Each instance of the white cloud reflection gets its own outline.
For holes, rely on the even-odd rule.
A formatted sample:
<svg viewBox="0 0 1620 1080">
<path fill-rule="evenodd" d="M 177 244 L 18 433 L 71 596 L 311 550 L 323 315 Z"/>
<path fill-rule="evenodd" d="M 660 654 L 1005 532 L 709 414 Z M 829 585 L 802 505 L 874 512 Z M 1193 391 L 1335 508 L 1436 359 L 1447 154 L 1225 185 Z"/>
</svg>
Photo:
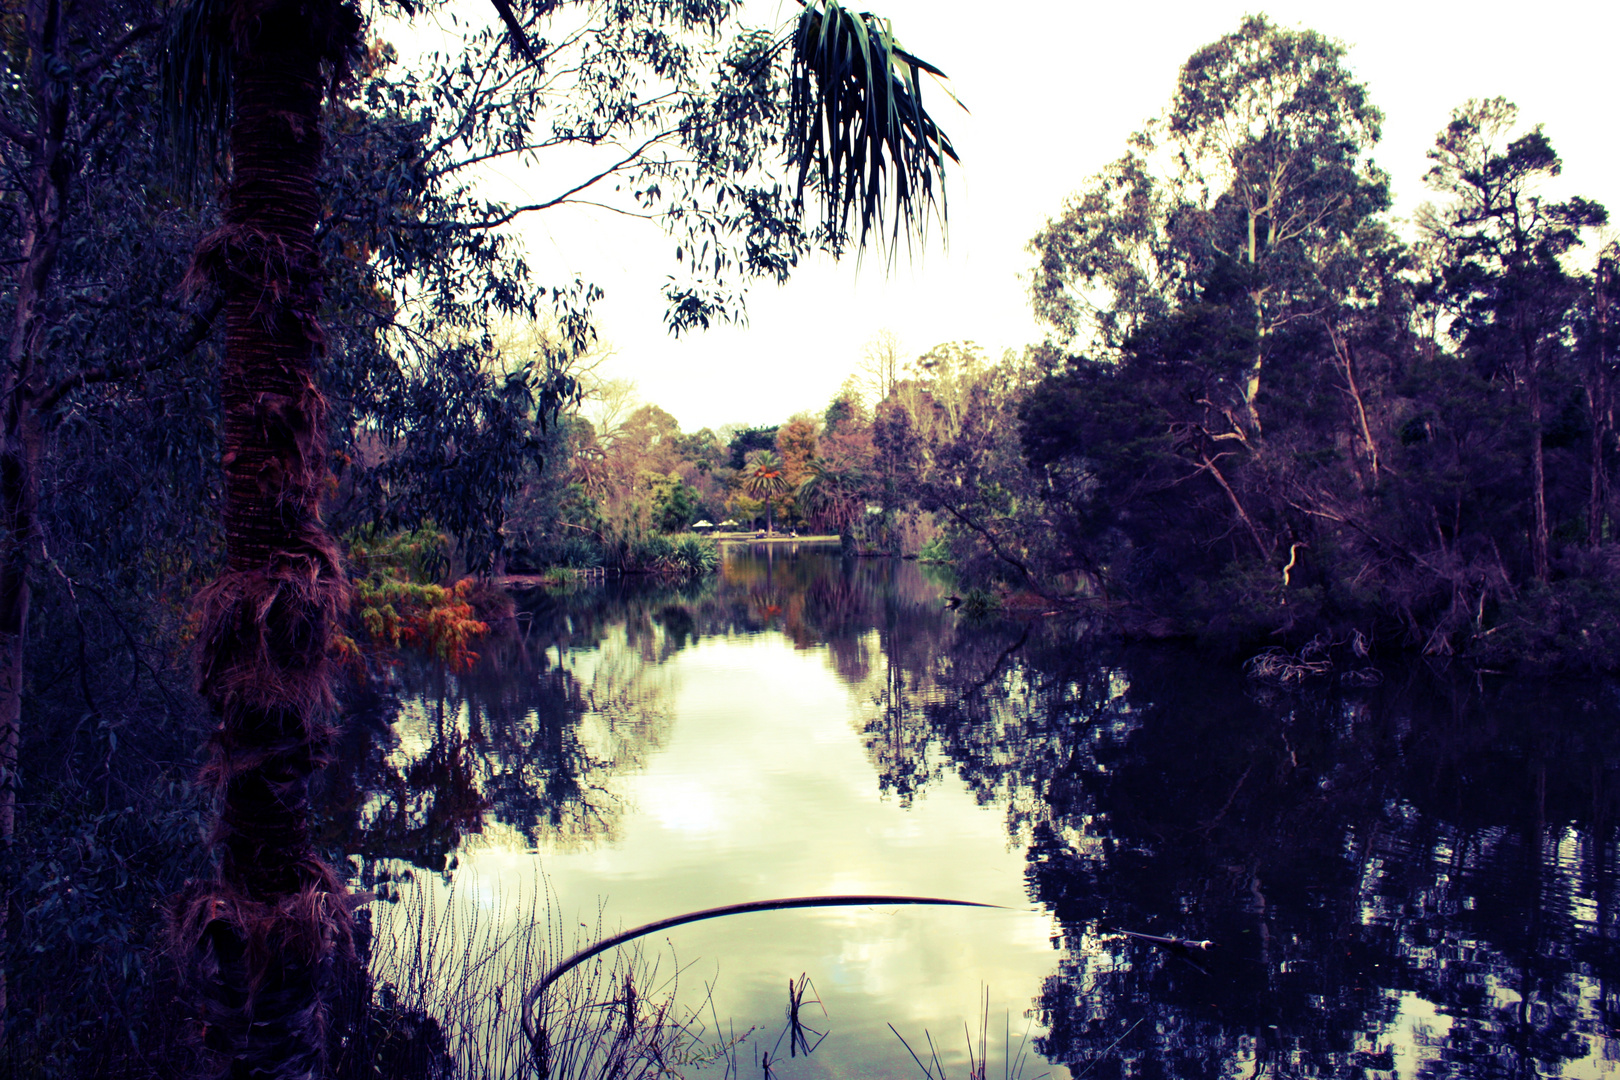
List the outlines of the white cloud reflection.
<svg viewBox="0 0 1620 1080">
<path fill-rule="evenodd" d="M 977 804 L 961 783 L 949 776 L 909 808 L 884 797 L 851 723 L 863 712 L 855 693 L 835 675 L 825 649 L 799 649 L 778 633 L 743 638 L 712 638 L 681 652 L 665 664 L 674 722 L 666 745 L 648 758 L 644 772 L 620 779 L 629 807 L 614 843 L 591 850 L 525 855 L 483 847 L 466 853 L 459 874 L 501 881 L 500 890 L 515 894 L 541 869 L 559 900 L 564 923 L 593 923 L 601 903 L 608 931 L 692 910 L 758 899 L 815 894 L 879 893 L 942 896 L 1003 905 L 1014 910 L 893 907 L 764 913 L 677 928 L 648 949 L 671 948 L 681 964 L 696 964 L 683 984 L 692 987 L 717 976 L 714 1005 L 740 1027 L 758 1024 L 767 1050 L 781 1025 L 788 979 L 807 972 L 821 996 L 831 1036 L 815 1060 L 836 1076 L 884 1060 L 914 1068 L 887 1023 L 918 1041 L 926 1028 L 959 1058 L 965 1020 L 977 1031 L 981 989 L 988 986 L 997 1046 L 1005 1021 L 1020 1035 L 1042 980 L 1055 969 L 1051 919 L 1032 911 L 1023 892 L 1023 851 L 1008 849 L 1001 809 Z"/>
</svg>

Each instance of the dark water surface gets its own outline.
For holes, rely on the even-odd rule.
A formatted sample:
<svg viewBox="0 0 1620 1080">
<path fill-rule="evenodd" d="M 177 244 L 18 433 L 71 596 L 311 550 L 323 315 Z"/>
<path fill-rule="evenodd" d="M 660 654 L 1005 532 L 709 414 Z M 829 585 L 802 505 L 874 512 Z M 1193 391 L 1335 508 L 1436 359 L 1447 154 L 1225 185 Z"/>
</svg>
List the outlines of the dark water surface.
<svg viewBox="0 0 1620 1080">
<path fill-rule="evenodd" d="M 754 915 L 680 928 L 648 942 L 662 979 L 680 970 L 681 1001 L 740 1037 L 734 1056 L 740 1074 L 800 1077 L 925 1075 L 889 1025 L 920 1049 L 930 1033 L 951 1076 L 968 1074 L 965 1024 L 976 1044 L 988 993 L 989 1075 L 1003 1075 L 1027 1029 L 1023 1077 L 1620 1076 L 1616 812 L 1620 807 L 1620 709 L 1611 684 L 1517 685 L 1447 670 L 1384 668 L 1381 685 L 1338 691 L 1330 680 L 1290 693 L 1258 685 L 1187 650 L 1103 648 L 1059 620 L 972 622 L 944 608 L 944 580 L 912 562 L 840 559 L 835 548 L 728 547 L 719 579 L 688 586 L 610 584 L 525 600 L 517 636 L 492 645 L 469 676 L 402 667 L 394 701 L 374 702 L 370 738 L 352 738 L 331 825 L 367 872 L 417 868 L 374 913 L 388 976 L 404 985 L 424 910 L 438 919 L 437 971 L 549 910 L 549 933 L 568 939 L 720 904 L 814 893 L 919 893 L 1001 904 L 1004 910 L 873 908 Z M 814 987 L 800 1013 L 827 1037 L 809 1057 L 786 1058 L 787 980 L 806 974 Z M 1210 942 L 1207 951 L 1132 935 Z M 723 1075 L 721 1062 L 682 1074 Z"/>
</svg>

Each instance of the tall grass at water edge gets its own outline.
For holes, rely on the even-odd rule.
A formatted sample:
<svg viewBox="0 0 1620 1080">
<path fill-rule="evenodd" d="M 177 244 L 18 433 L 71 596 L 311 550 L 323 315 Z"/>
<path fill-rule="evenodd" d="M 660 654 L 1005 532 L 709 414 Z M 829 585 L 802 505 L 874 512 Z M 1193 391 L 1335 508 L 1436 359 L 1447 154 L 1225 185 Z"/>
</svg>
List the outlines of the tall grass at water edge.
<svg viewBox="0 0 1620 1080">
<path fill-rule="evenodd" d="M 993 1071 L 990 1062 L 989 988 L 983 990 L 977 1043 L 964 1021 L 963 1030 L 967 1060 L 966 1080 L 990 1080 L 998 1075 L 1003 1080 L 1023 1080 L 1024 1070 L 1031 1062 L 1028 1024 L 1015 1046 L 1009 1014 L 1004 1020 L 1003 1046 L 1004 1058 L 1001 1069 Z M 915 1049 L 891 1023 L 890 1028 L 927 1080 L 949 1080 L 950 1075 L 945 1064 L 940 1058 L 941 1046 L 935 1042 L 931 1032 L 924 1030 L 922 1044 Z M 1048 1069 L 1029 1080 L 1045 1080 L 1052 1075 Z"/>
<path fill-rule="evenodd" d="M 521 1022 L 524 992 L 581 942 L 566 942 L 561 913 L 543 883 L 512 891 L 475 879 L 437 891 L 426 881 L 411 882 L 396 901 L 372 905 L 369 996 L 345 1025 L 352 1033 L 335 1055 L 337 1076 L 449 1078 L 496 1080 L 540 1075 Z M 638 947 L 626 947 L 570 971 L 543 997 L 539 1025 L 546 1030 L 550 1047 L 547 1077 L 640 1080 L 727 1059 L 746 1036 L 725 1035 L 708 993 L 696 1007 L 677 1005 L 679 966 L 650 958 Z"/>
<path fill-rule="evenodd" d="M 713 572 L 719 565 L 718 547 L 713 539 L 692 534 L 670 535 L 653 535 L 639 538 L 626 546 L 621 564 L 625 573 L 650 573 L 697 577 Z"/>
</svg>

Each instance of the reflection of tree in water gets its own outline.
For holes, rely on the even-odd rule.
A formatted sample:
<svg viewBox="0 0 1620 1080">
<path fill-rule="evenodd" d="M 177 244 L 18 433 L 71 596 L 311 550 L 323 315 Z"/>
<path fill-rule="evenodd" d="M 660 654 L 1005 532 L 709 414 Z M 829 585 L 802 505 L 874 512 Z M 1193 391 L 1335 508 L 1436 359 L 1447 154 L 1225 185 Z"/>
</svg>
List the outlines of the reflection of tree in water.
<svg viewBox="0 0 1620 1080">
<path fill-rule="evenodd" d="M 649 628 L 584 618 L 565 635 L 516 635 L 487 642 L 486 653 L 472 672 L 456 676 L 427 661 L 405 658 L 355 711 L 328 813 L 334 843 L 368 859 L 397 859 L 438 871 L 467 835 L 504 830 L 525 846 L 586 844 L 612 838 L 622 803 L 610 779 L 641 767 L 668 732 L 667 683 L 648 664 L 661 650 Z"/>
<path fill-rule="evenodd" d="M 926 777 L 907 776 L 912 746 L 926 743 L 921 705 L 936 693 L 933 659 L 953 635 L 954 617 L 943 611 L 940 587 L 911 562 L 845 559 L 833 547 L 798 551 L 728 547 L 722 575 L 692 584 L 633 579 L 522 596 L 515 631 L 484 643 L 483 658 L 472 672 L 459 677 L 409 657 L 353 703 L 341 769 L 333 771 L 328 798 L 328 842 L 345 851 L 439 869 L 468 834 L 507 829 L 523 844 L 587 844 L 612 836 L 621 806 L 610 778 L 640 767 L 669 731 L 669 674 L 659 665 L 708 637 L 780 632 L 801 649 L 826 646 L 833 670 L 875 703 L 876 714 L 867 737 L 880 761 L 891 746 L 884 783 L 906 798 Z"/>
<path fill-rule="evenodd" d="M 1099 650 L 1050 625 L 971 624 L 942 609 L 939 586 L 912 564 L 810 551 L 790 558 L 730 550 L 722 578 L 692 585 L 626 583 L 526 598 L 517 634 L 490 646 L 478 671 L 463 679 L 408 665 L 359 711 L 328 810 L 332 845 L 437 868 L 468 833 L 499 826 L 532 843 L 587 843 L 611 834 L 620 809 L 611 778 L 640 767 L 670 726 L 666 661 L 710 638 L 778 631 L 802 649 L 826 645 L 829 664 L 870 707 L 860 733 L 884 789 L 907 801 L 950 769 L 984 802 L 1007 806 L 1009 834 L 1027 848 L 1030 891 L 1063 925 L 1059 967 L 1037 992 L 1047 1055 L 1088 1076 L 1363 1075 L 1402 1070 L 1428 1077 L 1501 1077 L 1564 1072 L 1620 1023 L 1615 819 L 1620 743 L 1612 689 L 1569 687 L 1534 698 L 1415 674 L 1357 694 L 1268 694 L 1179 650 Z M 1217 942 L 1209 952 L 1170 949 L 1117 931 Z"/>
<path fill-rule="evenodd" d="M 873 710 L 862 726 L 863 744 L 879 776 L 880 791 L 898 796 L 904 806 L 940 775 L 950 759 L 943 753 L 935 720 L 946 708 L 987 723 L 964 725 L 991 736 L 991 743 L 1004 742 L 995 725 L 999 722 L 1017 722 L 1017 713 L 1010 708 L 1010 687 L 998 683 L 1000 695 L 984 696 L 983 687 L 1002 678 L 1028 635 L 1024 628 L 968 622 L 942 610 L 938 603 L 911 610 L 890 606 L 883 624 L 873 635 L 880 668 L 860 688 Z M 963 772 L 981 803 L 992 800 L 1000 786 L 975 783 L 966 768 Z M 991 717 L 991 701 L 1001 704 L 1000 717 Z"/>
<path fill-rule="evenodd" d="M 1012 834 L 1028 845 L 1031 891 L 1064 925 L 1064 958 L 1039 995 L 1047 1055 L 1091 1076 L 1345 1075 L 1393 1069 L 1395 1051 L 1408 1052 L 1423 1000 L 1438 1008 L 1421 1072 L 1428 1077 L 1558 1074 L 1572 1061 L 1598 1052 L 1620 1018 L 1620 955 L 1616 951 L 1616 798 L 1620 751 L 1611 690 L 1489 693 L 1419 675 L 1355 697 L 1258 695 L 1240 679 L 1179 652 L 1160 650 L 1101 656 L 1038 632 L 996 667 L 1018 636 L 1010 630 L 960 635 L 938 664 L 939 678 L 957 688 L 924 705 L 934 742 L 912 752 L 946 758 L 982 799 L 1006 799 Z M 1216 941 L 1209 952 L 1164 947 L 1116 931 Z"/>
</svg>

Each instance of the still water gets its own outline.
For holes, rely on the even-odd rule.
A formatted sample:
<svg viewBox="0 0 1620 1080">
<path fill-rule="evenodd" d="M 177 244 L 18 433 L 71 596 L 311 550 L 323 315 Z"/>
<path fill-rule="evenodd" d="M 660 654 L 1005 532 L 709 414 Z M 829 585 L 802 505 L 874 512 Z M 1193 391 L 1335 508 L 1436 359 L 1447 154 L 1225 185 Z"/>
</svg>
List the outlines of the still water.
<svg viewBox="0 0 1620 1080">
<path fill-rule="evenodd" d="M 599 934 L 714 905 L 809 894 L 894 893 L 979 901 L 995 908 L 870 907 L 754 914 L 681 927 L 645 940 L 643 995 L 680 983 L 672 1013 L 692 1021 L 682 1075 L 812 1077 L 963 1075 L 987 1057 L 986 1075 L 1101 1077 L 1354 1076 L 1359 1077 L 1620 1076 L 1620 960 L 1615 862 L 1620 789 L 1620 710 L 1611 684 L 1527 686 L 1445 669 L 1384 667 L 1379 685 L 1340 689 L 1331 677 L 1286 693 L 1181 649 L 1110 648 L 1063 619 L 973 621 L 947 609 L 948 579 L 912 562 L 842 559 L 835 548 L 727 546 L 721 574 L 696 585 L 614 583 L 524 598 L 516 627 L 462 677 L 424 665 L 402 667 L 352 731 L 331 794 L 330 834 L 389 902 L 374 904 L 375 970 L 446 1023 L 484 1034 L 483 1068 L 516 1067 L 511 1020 L 525 981 L 507 960 L 478 967 L 485 954 L 549 948 L 553 956 Z M 802 979 L 803 1040 L 788 1029 L 789 981 Z M 433 996 L 451 983 L 471 988 L 458 1006 Z M 624 993 L 610 978 L 599 997 L 622 1008 Z"/>
</svg>

